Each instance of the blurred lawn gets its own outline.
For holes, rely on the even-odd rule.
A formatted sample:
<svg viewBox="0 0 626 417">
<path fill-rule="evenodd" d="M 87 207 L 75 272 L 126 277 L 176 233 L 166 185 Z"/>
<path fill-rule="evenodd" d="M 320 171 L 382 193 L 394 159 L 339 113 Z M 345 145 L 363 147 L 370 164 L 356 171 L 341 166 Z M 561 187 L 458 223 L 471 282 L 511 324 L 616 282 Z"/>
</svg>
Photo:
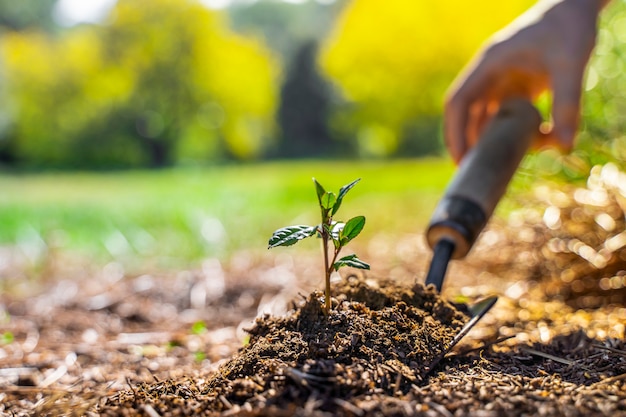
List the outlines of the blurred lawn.
<svg viewBox="0 0 626 417">
<path fill-rule="evenodd" d="M 337 191 L 339 187 L 356 178 L 363 179 L 347 196 L 339 217 L 341 221 L 358 214 L 366 215 L 368 221 L 361 240 L 381 230 L 390 233 L 419 232 L 425 225 L 454 170 L 448 159 L 429 159 L 374 162 L 307 161 L 225 166 L 199 169 L 179 168 L 169 170 L 92 173 L 2 174 L 0 182 L 0 244 L 17 247 L 34 260 L 51 248 L 76 251 L 104 260 L 109 259 L 131 260 L 156 259 L 161 267 L 174 267 L 209 256 L 224 256 L 238 249 L 265 250 L 269 236 L 278 227 L 301 223 L 315 224 L 318 220 L 315 193 L 311 177 L 315 177 L 329 190 Z"/>
</svg>

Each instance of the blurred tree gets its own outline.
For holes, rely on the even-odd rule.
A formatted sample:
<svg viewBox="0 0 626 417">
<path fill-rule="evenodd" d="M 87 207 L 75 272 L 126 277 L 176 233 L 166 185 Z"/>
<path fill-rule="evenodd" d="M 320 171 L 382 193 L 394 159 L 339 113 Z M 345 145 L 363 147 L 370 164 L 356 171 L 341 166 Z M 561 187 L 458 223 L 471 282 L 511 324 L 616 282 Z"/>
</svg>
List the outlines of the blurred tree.
<svg viewBox="0 0 626 417">
<path fill-rule="evenodd" d="M 399 151 L 431 152 L 437 140 L 433 135 L 437 128 L 443 94 L 454 77 L 486 38 L 509 22 L 533 3 L 533 0 L 512 0 L 504 3 L 496 0 L 485 0 L 478 3 L 461 0 L 452 0 L 444 2 L 424 2 L 408 0 L 392 0 L 383 5 L 374 0 L 353 0 L 345 9 L 333 33 L 324 44 L 322 56 L 322 68 L 340 88 L 346 99 L 353 103 L 346 114 L 338 115 L 342 125 L 349 125 L 354 129 L 353 139 L 364 156 L 391 156 Z"/>
<path fill-rule="evenodd" d="M 264 152 L 272 131 L 276 96 L 275 80 L 278 66 L 266 48 L 254 40 L 235 35 L 227 29 L 223 17 L 192 0 L 119 0 L 107 24 L 100 26 L 82 25 L 51 38 L 37 32 L 7 33 L 2 42 L 1 49 L 16 115 L 12 132 L 16 156 L 31 165 L 95 167 L 146 166 L 159 167 L 181 160 L 205 161 L 220 153 L 236 158 L 255 158 Z"/>
<path fill-rule="evenodd" d="M 6 31 L 33 29 L 34 28 L 49 32 L 53 32 L 58 28 L 55 23 L 52 17 L 52 11 L 57 0 L 23 0 L 19 1 L 9 0 L 0 0 L 0 36 Z M 9 134 L 11 126 L 11 108 L 8 102 L 6 85 L 4 77 L 4 70 L 0 68 L 0 164 L 11 164 L 15 163 L 15 143 L 12 139 Z M 0 66 L 4 64 L 0 59 Z"/>
<path fill-rule="evenodd" d="M 583 124 L 578 146 L 587 162 L 587 168 L 593 165 L 615 159 L 626 165 L 626 1 L 615 1 L 606 9 L 602 17 L 597 46 L 592 57 L 586 76 L 585 92 L 583 98 Z M 589 172 L 586 168 L 585 175 Z"/>
<path fill-rule="evenodd" d="M 337 16 L 348 0 L 339 0 L 327 2 L 311 1 L 300 3 L 272 0 L 259 0 L 254 2 L 244 3 L 236 3 L 227 10 L 232 21 L 233 29 L 239 32 L 254 36 L 262 36 L 270 47 L 281 55 L 285 61 L 290 61 L 303 43 L 313 40 L 321 41 L 328 34 L 333 27 Z"/>
<path fill-rule="evenodd" d="M 6 133 L 12 144 L 13 156 L 19 160 L 37 159 L 44 164 L 63 159 L 68 151 L 74 126 L 80 127 L 84 113 L 80 107 L 83 103 L 77 100 L 81 82 L 86 78 L 86 72 L 95 75 L 95 54 L 89 50 L 89 32 L 82 30 L 71 39 L 65 37 L 56 42 L 51 41 L 47 36 L 38 31 L 6 32 L 2 39 L 2 49 L 12 116 L 11 129 Z M 76 53 L 84 53 L 81 57 L 77 57 Z"/>
<path fill-rule="evenodd" d="M 347 142 L 338 139 L 338 131 L 331 137 L 328 126 L 329 115 L 336 112 L 340 101 L 332 99 L 333 88 L 318 70 L 317 44 L 328 35 L 334 24 L 337 16 L 347 1 L 341 0 L 330 2 L 308 1 L 299 3 L 271 0 L 260 0 L 249 4 L 237 3 L 229 9 L 234 29 L 243 33 L 263 36 L 269 45 L 283 57 L 283 61 L 290 64 L 285 74 L 281 91 L 280 107 L 277 116 L 282 134 L 278 136 L 278 142 L 270 156 L 289 157 L 311 157 L 335 155 Z"/>
<path fill-rule="evenodd" d="M 0 26 L 12 30 L 22 30 L 26 28 L 37 28 L 49 31 L 56 29 L 56 25 L 52 17 L 52 11 L 57 0 L 0 0 Z"/>
<path fill-rule="evenodd" d="M 327 121 L 331 96 L 331 92 L 327 83 L 320 75 L 317 68 L 317 47 L 316 42 L 310 41 L 304 43 L 295 55 L 289 69 L 282 87 L 278 118 L 282 134 L 277 153 L 280 157 L 305 157 L 328 156 L 332 149 L 333 143 L 328 131 Z"/>
</svg>

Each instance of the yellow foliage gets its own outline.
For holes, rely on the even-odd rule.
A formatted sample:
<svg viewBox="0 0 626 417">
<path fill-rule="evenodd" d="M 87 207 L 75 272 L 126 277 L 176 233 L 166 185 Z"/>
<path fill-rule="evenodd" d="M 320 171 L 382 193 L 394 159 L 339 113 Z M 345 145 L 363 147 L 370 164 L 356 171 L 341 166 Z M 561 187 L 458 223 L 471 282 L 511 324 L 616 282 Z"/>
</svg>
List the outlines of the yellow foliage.
<svg viewBox="0 0 626 417">
<path fill-rule="evenodd" d="M 20 77 L 14 77 L 9 79 L 10 82 L 18 82 L 22 79 L 29 79 L 45 85 L 54 82 L 54 75 L 51 71 L 50 65 L 54 56 L 55 51 L 51 47 L 51 43 L 45 35 L 35 32 L 9 32 L 3 35 L 1 47 L 2 55 L 2 61 L 6 67 L 9 76 L 13 75 L 11 69 L 14 68 L 20 68 Z"/>
<path fill-rule="evenodd" d="M 357 117 L 361 120 L 386 125 L 399 133 L 407 122 L 424 114 L 438 114 L 441 109 L 442 96 L 450 82 L 466 62 L 489 36 L 504 26 L 535 2 L 531 0 L 484 0 L 477 2 L 462 0 L 450 0 L 443 2 L 433 2 L 409 0 L 392 0 L 382 3 L 376 0 L 353 0 L 345 9 L 333 34 L 325 43 L 321 59 L 322 68 L 340 87 L 347 99 L 357 104 L 360 111 Z"/>
<path fill-rule="evenodd" d="M 358 133 L 358 141 L 359 149 L 366 155 L 385 155 L 391 153 L 397 146 L 398 139 L 396 133 L 392 130 L 384 126 L 367 124 L 360 129 Z"/>
<path fill-rule="evenodd" d="M 256 117 L 244 116 L 233 119 L 225 123 L 224 130 L 228 147 L 232 154 L 239 159 L 253 159 L 262 148 L 263 130 L 263 123 Z"/>
<path fill-rule="evenodd" d="M 202 141 L 196 135 L 204 133 L 205 139 L 204 154 L 216 150 L 213 142 L 220 137 L 214 134 L 213 129 L 219 129 L 227 149 L 236 157 L 247 159 L 259 156 L 267 145 L 265 141 L 273 129 L 272 121 L 277 99 L 277 82 L 278 64 L 267 48 L 254 40 L 237 35 L 228 29 L 223 15 L 208 10 L 197 1 L 163 0 L 126 0 L 119 2 L 114 12 L 112 25 L 121 27 L 131 37 L 140 37 L 143 41 L 135 43 L 135 48 L 128 48 L 124 57 L 129 66 L 144 67 L 145 62 L 175 60 L 174 67 L 182 61 L 188 61 L 189 65 L 179 69 L 188 72 L 187 76 L 193 84 L 195 98 L 201 102 L 196 114 L 184 129 L 183 139 L 191 142 L 187 145 L 181 144 L 178 148 L 183 158 L 198 156 Z M 206 115 L 206 108 L 219 108 L 221 113 L 216 121 L 213 114 Z M 246 127 L 251 125 L 251 120 L 255 120 L 253 129 Z M 194 149 L 195 155 L 184 151 Z M 168 35 L 177 32 L 177 37 Z"/>
<path fill-rule="evenodd" d="M 118 0 L 107 24 L 77 27 L 55 37 L 35 32 L 8 32 L 0 38 L 0 59 L 4 65 L 13 106 L 17 110 L 16 133 L 19 153 L 59 162 L 69 146 L 62 145 L 86 140 L 89 136 L 100 142 L 127 140 L 142 143 L 137 135 L 153 135 L 149 138 L 171 143 L 177 157 L 205 160 L 222 147 L 237 157 L 254 158 L 262 153 L 272 132 L 277 96 L 278 63 L 265 46 L 229 31 L 223 14 L 208 9 L 195 0 Z M 160 120 L 161 128 L 148 132 L 142 127 L 151 113 Z M 107 130 L 93 132 L 94 127 Z"/>
</svg>

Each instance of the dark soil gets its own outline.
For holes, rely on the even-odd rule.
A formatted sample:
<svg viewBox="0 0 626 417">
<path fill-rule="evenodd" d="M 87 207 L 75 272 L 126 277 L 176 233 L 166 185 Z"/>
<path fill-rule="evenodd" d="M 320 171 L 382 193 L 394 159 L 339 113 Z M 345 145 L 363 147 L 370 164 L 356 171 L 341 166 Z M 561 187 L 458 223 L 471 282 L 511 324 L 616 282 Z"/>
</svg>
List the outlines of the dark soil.
<svg viewBox="0 0 626 417">
<path fill-rule="evenodd" d="M 384 283 L 352 277 L 347 285 L 336 288 L 337 306 L 326 318 L 322 310 L 322 293 L 313 292 L 303 304 L 286 317 L 267 317 L 257 320 L 256 325 L 249 331 L 251 338 L 248 345 L 237 355 L 225 364 L 206 383 L 206 393 L 215 399 L 206 408 L 221 412 L 235 404 L 257 410 L 269 407 L 304 410 L 307 403 L 314 399 L 317 409 L 338 414 L 349 403 L 359 403 L 372 394 L 392 395 L 409 392 L 412 384 L 422 384 L 433 361 L 443 351 L 463 325 L 467 318 L 448 303 L 440 299 L 433 288 L 427 290 L 420 285 L 411 290 Z"/>
<path fill-rule="evenodd" d="M 335 287 L 335 311 L 326 319 L 320 309 L 319 293 L 291 297 L 293 282 L 280 287 L 263 280 L 276 266 L 259 264 L 254 269 L 257 279 L 239 278 L 235 266 L 224 267 L 231 278 L 217 296 L 199 304 L 193 291 L 207 281 L 201 272 L 176 277 L 130 276 L 105 285 L 90 281 L 58 282 L 36 297 L 17 299 L 3 297 L 2 306 L 6 313 L 1 332 L 10 331 L 15 338 L 0 345 L 0 416 L 77 416 L 81 415 L 136 416 L 214 415 L 339 416 L 561 415 L 568 416 L 605 415 L 613 417 L 626 415 L 626 341 L 623 336 L 626 309 L 611 305 L 594 310 L 573 310 L 561 302 L 542 299 L 543 285 L 528 287 L 518 282 L 509 287 L 526 289 L 520 292 L 473 287 L 484 293 L 501 292 L 500 301 L 455 351 L 427 374 L 429 364 L 465 320 L 464 315 L 431 291 L 404 281 L 394 284 L 372 278 L 361 279 L 349 278 Z M 248 321 L 249 338 L 243 349 L 237 327 L 260 311 L 268 297 L 279 304 L 299 300 L 289 312 L 263 316 L 254 323 Z M 481 274 L 469 264 L 452 265 L 450 286 Z"/>
<path fill-rule="evenodd" d="M 284 317 L 261 317 L 249 331 L 250 339 L 246 346 L 201 383 L 190 381 L 159 381 L 122 392 L 108 399 L 98 410 L 104 415 L 125 415 L 146 406 L 157 415 L 169 415 L 172 409 L 193 410 L 193 414 L 300 416 L 425 415 L 452 415 L 449 410 L 476 412 L 487 405 L 494 415 L 503 412 L 515 414 L 515 405 L 499 397 L 503 382 L 530 414 L 540 409 L 530 405 L 523 392 L 536 391 L 534 399 L 545 397 L 544 409 L 556 414 L 585 415 L 590 412 L 626 413 L 626 393 L 622 384 L 626 366 L 626 346 L 622 340 L 600 344 L 580 332 L 555 338 L 550 345 L 521 346 L 504 354 L 479 348 L 486 361 L 468 353 L 446 360 L 454 385 L 444 388 L 451 380 L 430 374 L 433 361 L 441 354 L 469 317 L 441 298 L 434 289 L 417 285 L 413 288 L 352 276 L 344 284 L 335 287 L 335 308 L 327 318 L 322 311 L 323 295 L 315 291 Z M 574 394 L 569 404 L 549 404 L 551 384 L 562 393 L 567 383 L 583 386 L 600 382 L 604 378 L 613 379 L 618 392 L 608 395 L 615 401 L 602 410 L 594 403 L 587 405 L 577 404 Z M 557 381 L 527 382 L 538 374 L 543 376 L 558 375 Z M 609 352 L 620 354 L 611 359 Z M 453 392 L 455 384 L 459 391 Z"/>
<path fill-rule="evenodd" d="M 314 400 L 317 410 L 331 412 L 335 415 L 345 411 L 346 405 L 370 400 L 372 394 L 391 396 L 407 393 L 413 384 L 422 384 L 433 362 L 446 348 L 468 318 L 449 303 L 442 300 L 432 286 L 427 289 L 420 284 L 411 289 L 397 286 L 390 282 L 380 282 L 352 276 L 334 289 L 335 307 L 327 317 L 322 310 L 323 294 L 315 291 L 289 314 L 282 317 L 263 316 L 249 329 L 250 339 L 246 346 L 207 380 L 202 392 L 207 398 L 202 410 L 220 412 L 236 406 L 259 412 L 269 409 L 303 411 Z M 102 411 L 111 406 L 136 405 L 137 395 L 128 393 L 113 398 Z M 168 408 L 155 405 L 156 412 L 165 412 Z"/>
</svg>

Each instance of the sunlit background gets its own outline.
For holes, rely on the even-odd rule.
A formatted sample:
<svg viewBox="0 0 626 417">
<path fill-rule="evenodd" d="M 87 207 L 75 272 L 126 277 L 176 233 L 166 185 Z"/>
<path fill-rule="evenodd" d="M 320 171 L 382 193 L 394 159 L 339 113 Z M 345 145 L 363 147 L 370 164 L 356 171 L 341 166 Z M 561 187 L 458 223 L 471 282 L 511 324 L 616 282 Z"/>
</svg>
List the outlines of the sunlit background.
<svg viewBox="0 0 626 417">
<path fill-rule="evenodd" d="M 452 80 L 488 37 L 536 2 L 523 0 L 0 0 L 0 416 L 195 415 L 214 410 L 221 415 L 263 415 L 285 409 L 300 415 L 374 415 L 380 406 L 394 415 L 480 415 L 519 414 L 624 415 L 626 307 L 626 0 L 613 0 L 601 17 L 598 43 L 585 76 L 581 128 L 575 150 L 566 156 L 549 149 L 527 154 L 496 211 L 467 258 L 450 262 L 442 298 L 463 305 L 492 294 L 500 297 L 495 306 L 435 370 L 430 362 L 451 338 L 453 310 L 430 294 L 414 297 L 413 284 L 424 282 L 433 253 L 424 239 L 424 230 L 455 169 L 441 140 L 442 99 Z M 284 226 L 320 224 L 320 214 L 312 176 L 332 192 L 360 177 L 333 218 L 338 223 L 363 214 L 366 227 L 339 256 L 354 254 L 372 267 L 357 288 L 353 268 L 341 268 L 331 279 L 354 287 L 335 287 L 338 310 L 314 325 L 316 291 L 324 288 L 325 267 L 319 238 L 305 239 L 292 247 L 267 248 L 271 233 Z M 545 95 L 536 104 L 544 115 L 549 114 L 551 97 Z M 361 363 L 365 351 L 375 362 L 371 368 Z M 283 318 L 253 323 L 267 314 Z M 395 322 L 388 332 L 377 325 Z"/>
<path fill-rule="evenodd" d="M 486 1 L 451 0 L 444 3 L 401 0 L 382 2 L 371 0 L 275 0 L 0 0 L 0 244 L 39 268 L 55 248 L 84 251 L 108 258 L 176 260 L 187 262 L 244 248 L 264 248 L 268 233 L 290 221 L 310 221 L 316 214 L 310 177 L 316 176 L 334 188 L 362 176 L 363 180 L 354 194 L 356 211 L 366 211 L 370 239 L 378 230 L 419 232 L 453 171 L 440 139 L 442 97 L 451 80 L 488 37 L 533 4 L 534 0 Z M 626 1 L 617 0 L 602 15 L 599 41 L 586 77 L 582 127 L 577 149 L 566 158 L 547 152 L 525 160 L 524 178 L 546 173 L 567 180 L 584 180 L 593 165 L 612 162 L 623 168 L 626 155 Z M 546 96 L 539 105 L 546 111 L 550 100 Z"/>
</svg>

